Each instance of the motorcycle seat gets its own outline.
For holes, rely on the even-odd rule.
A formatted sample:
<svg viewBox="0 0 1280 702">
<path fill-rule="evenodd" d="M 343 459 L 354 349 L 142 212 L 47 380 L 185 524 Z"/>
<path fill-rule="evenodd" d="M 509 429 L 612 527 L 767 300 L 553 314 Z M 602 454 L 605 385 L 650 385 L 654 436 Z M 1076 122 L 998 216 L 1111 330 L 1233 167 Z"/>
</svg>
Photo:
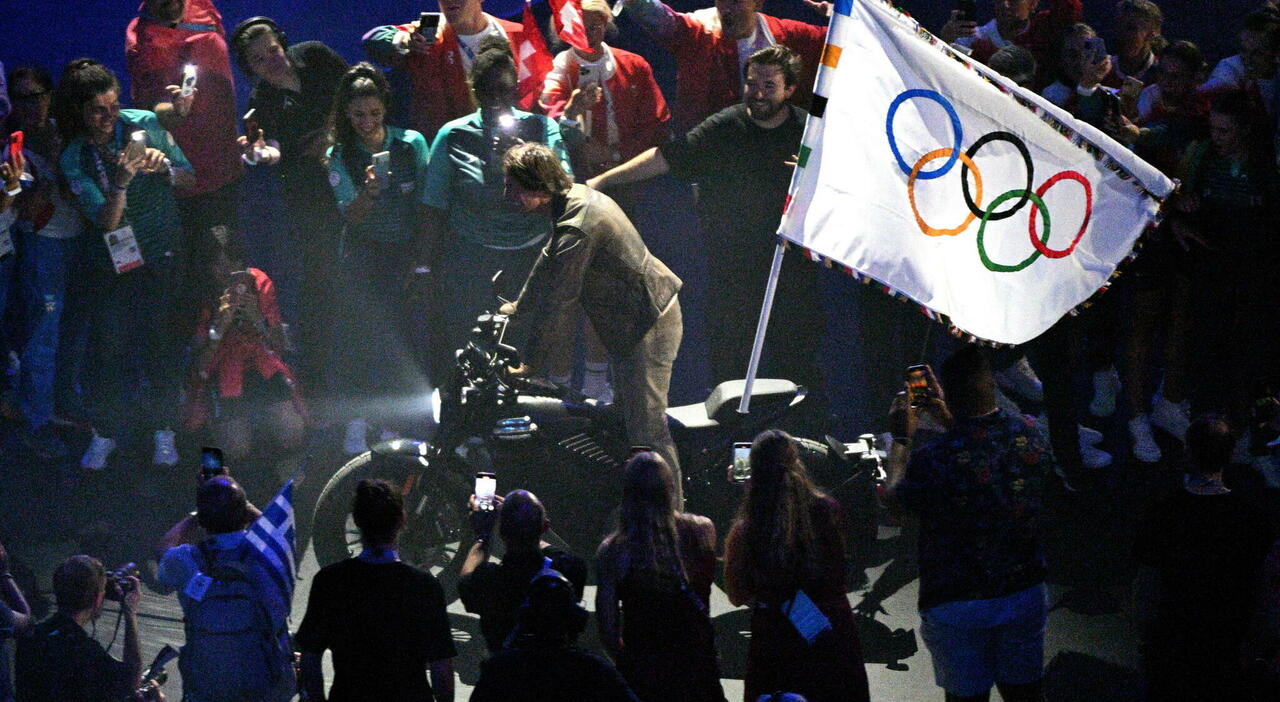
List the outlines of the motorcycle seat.
<svg viewBox="0 0 1280 702">
<path fill-rule="evenodd" d="M 703 403 L 669 408 L 667 414 L 678 426 L 688 429 L 710 428 L 723 424 L 734 424 L 739 418 L 737 410 L 745 388 L 745 380 L 734 380 L 720 383 Z M 756 379 L 752 392 L 752 415 L 761 410 L 775 411 L 790 404 L 799 392 L 799 387 L 788 379 Z"/>
</svg>

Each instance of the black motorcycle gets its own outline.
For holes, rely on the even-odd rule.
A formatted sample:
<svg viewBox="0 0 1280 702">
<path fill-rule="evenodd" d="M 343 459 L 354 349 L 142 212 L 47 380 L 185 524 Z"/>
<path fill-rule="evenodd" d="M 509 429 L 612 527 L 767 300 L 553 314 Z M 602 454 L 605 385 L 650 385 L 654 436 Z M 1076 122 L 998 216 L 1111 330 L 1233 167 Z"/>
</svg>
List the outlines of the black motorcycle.
<svg viewBox="0 0 1280 702">
<path fill-rule="evenodd" d="M 568 388 L 511 376 L 507 369 L 521 365 L 518 351 L 503 341 L 509 318 L 501 314 L 481 314 L 466 346 L 457 352 L 453 376 L 432 394 L 431 415 L 437 429 L 431 442 L 403 439 L 383 442 L 348 462 L 327 482 L 316 506 L 312 538 L 319 564 L 326 565 L 359 553 L 359 535 L 349 515 L 356 484 L 363 478 L 383 478 L 401 487 L 408 517 L 399 541 L 402 560 L 426 569 L 447 569 L 466 543 L 467 501 L 476 472 L 495 473 L 500 493 L 518 487 L 534 491 L 545 504 L 559 537 L 576 553 L 591 554 L 614 525 L 613 512 L 620 499 L 621 467 L 630 450 L 620 413 Z M 725 530 L 740 499 L 741 487 L 726 480 L 733 442 L 748 440 L 780 420 L 805 397 L 804 389 L 785 379 L 758 379 L 753 386 L 749 415 L 737 412 L 745 381 L 720 383 L 703 403 L 668 408 L 671 431 L 680 456 L 688 510 L 707 515 Z M 880 459 L 866 435 L 855 444 L 799 439 L 807 466 L 817 482 L 844 503 L 851 525 L 849 538 L 857 544 L 875 540 L 874 485 Z"/>
</svg>

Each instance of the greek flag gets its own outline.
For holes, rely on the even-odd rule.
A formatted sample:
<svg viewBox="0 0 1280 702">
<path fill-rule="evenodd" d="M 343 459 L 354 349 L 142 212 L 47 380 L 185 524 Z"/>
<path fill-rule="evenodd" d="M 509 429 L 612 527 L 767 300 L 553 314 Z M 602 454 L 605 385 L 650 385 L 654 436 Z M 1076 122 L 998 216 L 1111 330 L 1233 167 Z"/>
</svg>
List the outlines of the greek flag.
<svg viewBox="0 0 1280 702">
<path fill-rule="evenodd" d="M 1133 254 L 1141 233 L 1158 220 L 1162 203 L 1174 186 L 1170 180 L 1108 136 L 943 43 L 883 0 L 836 0 L 808 120 L 779 234 L 814 258 L 915 302 L 929 316 L 977 339 L 1012 344 L 1033 339 L 1107 286 L 1120 263 Z"/>
<path fill-rule="evenodd" d="M 291 602 L 296 574 L 296 557 L 293 497 L 293 480 L 290 479 L 271 502 L 263 509 L 262 514 L 248 529 L 246 539 L 253 547 L 280 593 L 287 606 Z"/>
</svg>

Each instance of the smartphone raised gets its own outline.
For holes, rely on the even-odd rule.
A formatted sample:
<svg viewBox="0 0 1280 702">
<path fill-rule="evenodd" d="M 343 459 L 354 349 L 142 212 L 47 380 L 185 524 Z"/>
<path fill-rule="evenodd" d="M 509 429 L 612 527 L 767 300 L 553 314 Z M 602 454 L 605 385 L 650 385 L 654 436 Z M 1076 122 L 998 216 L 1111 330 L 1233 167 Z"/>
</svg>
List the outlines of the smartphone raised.
<svg viewBox="0 0 1280 702">
<path fill-rule="evenodd" d="M 137 130 L 132 133 L 128 142 L 125 147 L 124 151 L 126 159 L 133 160 L 140 158 L 144 155 L 147 143 L 147 133 L 143 130 Z"/>
<path fill-rule="evenodd" d="M 598 83 L 598 77 L 593 66 L 587 65 L 582 65 L 579 69 L 578 83 L 580 88 L 584 88 Z"/>
<path fill-rule="evenodd" d="M 906 372 L 906 381 L 908 392 L 908 398 L 912 407 L 923 407 L 930 394 L 929 379 L 932 371 L 928 365 L 914 365 L 909 367 Z"/>
<path fill-rule="evenodd" d="M 6 155 L 7 160 L 16 163 L 21 162 L 21 154 L 24 148 L 24 132 L 21 130 L 15 130 L 10 135 L 8 152 Z"/>
<path fill-rule="evenodd" d="M 197 78 L 197 67 L 193 64 L 186 64 L 183 68 L 183 76 L 180 88 L 180 95 L 185 98 L 191 96 L 195 90 Z"/>
<path fill-rule="evenodd" d="M 385 186 L 390 174 L 390 151 L 382 151 L 372 155 L 371 161 L 376 179 Z"/>
<path fill-rule="evenodd" d="M 494 509 L 496 490 L 496 476 L 494 473 L 482 472 L 478 472 L 475 476 L 474 492 L 477 504 L 482 510 L 490 510 Z"/>
<path fill-rule="evenodd" d="M 957 5 L 957 9 L 958 13 L 956 17 L 957 21 L 966 21 L 971 22 L 976 21 L 977 12 L 976 11 L 976 0 L 958 0 Z"/>
<path fill-rule="evenodd" d="M 242 119 L 244 124 L 245 135 L 250 144 L 256 143 L 261 137 L 261 130 L 258 122 L 256 118 L 256 108 L 247 111 Z"/>
<path fill-rule="evenodd" d="M 202 480 L 207 480 L 218 475 L 225 474 L 223 451 L 216 447 L 205 446 L 201 448 L 201 466 L 200 468 Z"/>
<path fill-rule="evenodd" d="M 421 12 L 417 32 L 431 42 L 436 38 L 438 27 L 440 23 L 441 13 L 435 12 Z"/>
<path fill-rule="evenodd" d="M 731 473 L 733 481 L 741 483 L 746 482 L 751 478 L 751 472 L 750 453 L 752 444 L 749 442 L 736 442 L 733 446 L 733 459 Z"/>
<path fill-rule="evenodd" d="M 1108 55 L 1104 39 L 1101 37 L 1094 36 L 1085 40 L 1086 55 L 1091 63 L 1096 65 L 1102 62 Z"/>
</svg>

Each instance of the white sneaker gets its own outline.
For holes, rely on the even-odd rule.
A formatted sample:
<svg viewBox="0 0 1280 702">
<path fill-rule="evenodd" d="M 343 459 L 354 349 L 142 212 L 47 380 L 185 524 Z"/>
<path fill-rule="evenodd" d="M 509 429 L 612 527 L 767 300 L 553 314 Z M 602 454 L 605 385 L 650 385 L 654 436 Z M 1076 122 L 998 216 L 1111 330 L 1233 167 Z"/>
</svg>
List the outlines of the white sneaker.
<svg viewBox="0 0 1280 702">
<path fill-rule="evenodd" d="M 1154 439 L 1149 415 L 1143 414 L 1134 417 L 1127 422 L 1132 443 L 1132 451 L 1135 458 L 1144 463 L 1157 463 L 1162 456 L 1159 446 Z"/>
<path fill-rule="evenodd" d="M 1092 447 L 1102 442 L 1104 435 L 1098 430 L 1082 425 L 1078 425 L 1079 441 L 1082 447 L 1088 446 Z"/>
<path fill-rule="evenodd" d="M 1188 403 L 1185 401 L 1181 403 L 1174 403 L 1158 396 L 1153 402 L 1152 411 L 1150 417 L 1150 423 L 1176 437 L 1181 441 L 1185 441 L 1185 436 L 1190 424 Z"/>
<path fill-rule="evenodd" d="M 1092 382 L 1094 393 L 1089 408 L 1091 414 L 1096 417 L 1108 417 L 1115 413 L 1117 395 L 1121 386 L 1117 372 L 1113 366 L 1108 369 L 1094 373 Z"/>
<path fill-rule="evenodd" d="M 1043 402 L 1043 388 L 1040 380 L 1028 362 L 1027 358 L 1023 356 L 1015 363 L 995 373 L 995 379 L 998 386 L 1003 389 L 1012 392 L 1020 398 L 1034 402 Z"/>
<path fill-rule="evenodd" d="M 175 443 L 175 432 L 168 429 L 162 429 L 155 432 L 154 441 L 153 464 L 171 467 L 177 465 L 179 458 Z"/>
<path fill-rule="evenodd" d="M 1111 454 L 1092 446 L 1081 446 L 1081 461 L 1084 468 L 1094 470 L 1109 466 L 1113 460 Z"/>
<path fill-rule="evenodd" d="M 109 455 L 114 451 L 117 445 L 113 439 L 102 437 L 95 431 L 81 459 L 80 464 L 83 469 L 97 471 L 105 469 Z"/>
<path fill-rule="evenodd" d="M 348 422 L 343 445 L 345 453 L 349 455 L 356 455 L 368 451 L 367 438 L 369 427 L 366 421 L 362 418 L 356 418 Z"/>
</svg>

